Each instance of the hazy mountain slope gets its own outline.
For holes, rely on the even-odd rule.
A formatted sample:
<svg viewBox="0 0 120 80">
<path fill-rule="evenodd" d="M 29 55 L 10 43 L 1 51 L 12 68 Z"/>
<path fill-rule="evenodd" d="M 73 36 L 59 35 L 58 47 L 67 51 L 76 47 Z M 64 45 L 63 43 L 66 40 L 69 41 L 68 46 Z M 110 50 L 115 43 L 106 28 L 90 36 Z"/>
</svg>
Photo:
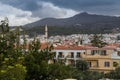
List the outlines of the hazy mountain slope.
<svg viewBox="0 0 120 80">
<path fill-rule="evenodd" d="M 119 17 L 111 16 L 106 16 L 93 14 L 89 14 L 85 12 L 84 13 L 78 14 L 72 17 L 68 18 L 59 19 L 53 18 L 46 18 L 32 23 L 24 25 L 27 27 L 43 26 L 46 24 L 50 26 L 72 26 L 78 24 L 85 24 L 100 23 L 108 23 L 118 21 L 120 21 L 120 18 Z"/>
<path fill-rule="evenodd" d="M 42 34 L 44 30 L 44 26 L 47 24 L 49 28 L 50 34 L 64 34 L 68 33 L 66 34 L 79 33 L 108 33 L 112 32 L 112 30 L 117 28 L 119 32 L 120 24 L 120 17 L 111 16 L 99 15 L 93 14 L 89 14 L 85 12 L 83 13 L 81 13 L 76 15 L 72 17 L 59 19 L 53 18 L 48 18 L 42 19 L 38 21 L 25 25 L 24 28 L 25 28 L 29 31 L 27 32 L 35 32 L 40 33 L 42 32 Z M 42 31 L 40 31 L 41 29 Z"/>
</svg>

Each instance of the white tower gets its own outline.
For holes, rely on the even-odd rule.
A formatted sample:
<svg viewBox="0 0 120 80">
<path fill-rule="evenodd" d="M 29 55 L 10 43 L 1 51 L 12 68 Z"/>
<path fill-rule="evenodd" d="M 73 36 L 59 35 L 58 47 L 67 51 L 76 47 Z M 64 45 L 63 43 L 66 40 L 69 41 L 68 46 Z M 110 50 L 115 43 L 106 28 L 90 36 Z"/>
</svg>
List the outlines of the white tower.
<svg viewBox="0 0 120 80">
<path fill-rule="evenodd" d="M 45 42 L 48 42 L 48 28 L 46 23 L 45 28 Z"/>
</svg>

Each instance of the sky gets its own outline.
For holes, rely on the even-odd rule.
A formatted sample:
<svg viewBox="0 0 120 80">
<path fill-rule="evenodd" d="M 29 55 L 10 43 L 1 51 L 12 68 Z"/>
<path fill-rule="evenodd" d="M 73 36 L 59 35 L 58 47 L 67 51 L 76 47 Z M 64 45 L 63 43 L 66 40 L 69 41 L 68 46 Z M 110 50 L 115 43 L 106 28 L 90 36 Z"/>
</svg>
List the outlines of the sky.
<svg viewBox="0 0 120 80">
<path fill-rule="evenodd" d="M 34 22 L 41 19 L 50 17 L 55 18 L 65 18 L 70 17 L 74 15 L 82 12 L 86 12 L 94 14 L 106 15 L 115 16 L 119 16 L 120 14 L 120 0 L 0 0 L 0 20 L 2 20 L 6 17 L 8 17 L 9 21 L 9 25 L 11 26 L 15 26 L 24 25 L 28 23 Z"/>
</svg>

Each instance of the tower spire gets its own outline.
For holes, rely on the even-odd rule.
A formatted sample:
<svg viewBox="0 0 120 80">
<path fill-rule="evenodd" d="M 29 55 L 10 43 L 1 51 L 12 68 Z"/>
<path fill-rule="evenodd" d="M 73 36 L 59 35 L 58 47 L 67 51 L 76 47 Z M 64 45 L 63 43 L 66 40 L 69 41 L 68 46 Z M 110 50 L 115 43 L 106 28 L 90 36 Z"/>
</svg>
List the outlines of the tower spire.
<svg viewBox="0 0 120 80">
<path fill-rule="evenodd" d="M 45 42 L 48 42 L 48 28 L 46 23 L 45 28 Z"/>
</svg>

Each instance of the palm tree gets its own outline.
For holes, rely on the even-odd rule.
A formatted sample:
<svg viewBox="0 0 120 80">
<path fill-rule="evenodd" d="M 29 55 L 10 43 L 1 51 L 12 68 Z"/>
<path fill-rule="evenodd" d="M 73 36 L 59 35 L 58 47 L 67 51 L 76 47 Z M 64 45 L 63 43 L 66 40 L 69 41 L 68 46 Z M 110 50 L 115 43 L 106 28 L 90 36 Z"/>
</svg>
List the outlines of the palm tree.
<svg viewBox="0 0 120 80">
<path fill-rule="evenodd" d="M 102 48 L 100 47 L 104 47 L 107 43 L 103 41 L 103 36 L 101 35 L 94 34 L 91 38 L 91 40 L 92 46 Z"/>
</svg>

